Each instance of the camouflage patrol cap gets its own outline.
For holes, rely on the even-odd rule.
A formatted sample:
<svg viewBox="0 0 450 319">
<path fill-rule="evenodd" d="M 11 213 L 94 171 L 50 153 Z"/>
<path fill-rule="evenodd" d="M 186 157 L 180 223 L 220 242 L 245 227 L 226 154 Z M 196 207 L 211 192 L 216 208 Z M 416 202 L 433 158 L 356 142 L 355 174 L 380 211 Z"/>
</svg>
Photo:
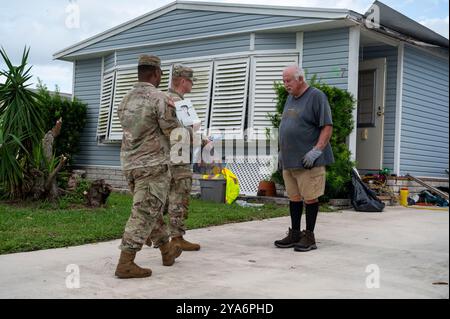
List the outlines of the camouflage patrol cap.
<svg viewBox="0 0 450 319">
<path fill-rule="evenodd" d="M 151 55 L 141 55 L 139 59 L 138 66 L 142 66 L 143 65 L 159 67 L 161 66 L 161 61 L 159 57 Z"/>
<path fill-rule="evenodd" d="M 194 76 L 194 73 L 192 69 L 184 65 L 180 64 L 177 64 L 173 66 L 172 75 L 174 77 L 181 77 L 186 78 L 192 81 L 196 81 L 197 80 Z"/>
</svg>

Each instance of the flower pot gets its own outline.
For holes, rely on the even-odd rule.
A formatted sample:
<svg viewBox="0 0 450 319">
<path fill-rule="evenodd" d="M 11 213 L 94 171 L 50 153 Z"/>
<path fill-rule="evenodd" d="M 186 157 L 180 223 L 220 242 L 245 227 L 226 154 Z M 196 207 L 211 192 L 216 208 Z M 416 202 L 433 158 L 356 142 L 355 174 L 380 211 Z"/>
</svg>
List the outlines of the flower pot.
<svg viewBox="0 0 450 319">
<path fill-rule="evenodd" d="M 274 182 L 270 181 L 262 181 L 259 183 L 258 190 L 258 194 L 256 195 L 261 196 L 276 197 L 276 187 Z"/>
</svg>

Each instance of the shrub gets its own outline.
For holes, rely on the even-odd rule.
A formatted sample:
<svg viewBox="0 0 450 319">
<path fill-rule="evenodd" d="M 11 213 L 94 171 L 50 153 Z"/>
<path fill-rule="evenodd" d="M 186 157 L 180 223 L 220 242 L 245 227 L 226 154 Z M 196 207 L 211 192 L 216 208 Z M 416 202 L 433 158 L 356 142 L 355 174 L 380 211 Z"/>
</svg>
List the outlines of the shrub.
<svg viewBox="0 0 450 319">
<path fill-rule="evenodd" d="M 90 188 L 92 184 L 93 183 L 88 180 L 83 178 L 77 178 L 77 185 L 76 189 L 72 193 L 68 193 L 60 199 L 63 201 L 72 204 L 85 204 L 86 200 L 84 193 L 89 191 Z"/>
<path fill-rule="evenodd" d="M 14 66 L 4 50 L 0 50 L 0 54 L 8 69 L 0 71 L 0 76 L 5 76 L 5 82 L 0 85 L 0 183 L 2 192 L 7 194 L 9 198 L 21 198 L 25 195 L 27 186 L 25 181 L 26 175 L 32 166 L 33 156 L 36 147 L 39 147 L 44 134 L 43 129 L 43 119 L 38 106 L 38 102 L 39 97 L 33 92 L 27 88 L 29 86 L 28 82 L 32 76 L 27 62 L 30 50 L 25 48 L 22 57 L 20 65 Z"/>
<path fill-rule="evenodd" d="M 61 96 L 57 86 L 54 94 L 49 92 L 46 86 L 39 80 L 38 89 L 38 93 L 43 116 L 45 125 L 44 128 L 46 132 L 52 129 L 58 119 L 62 118 L 63 123 L 60 135 L 55 140 L 54 149 L 56 156 L 63 155 L 68 156 L 68 164 L 72 164 L 73 156 L 78 152 L 81 133 L 87 121 L 87 105 L 76 98 L 72 100 Z"/>
<path fill-rule="evenodd" d="M 326 201 L 332 198 L 348 198 L 350 193 L 351 179 L 350 172 L 355 163 L 351 159 L 351 154 L 346 143 L 348 138 L 354 127 L 354 123 L 352 114 L 355 102 L 353 96 L 347 91 L 328 85 L 317 80 L 315 75 L 310 81 L 310 86 L 317 88 L 326 94 L 331 108 L 333 120 L 333 134 L 330 142 L 336 162 L 327 168 L 326 188 L 325 195 L 319 200 Z M 268 116 L 271 121 L 274 128 L 279 128 L 284 107 L 288 94 L 282 83 L 277 82 L 273 85 L 277 95 L 277 101 L 276 105 L 277 113 Z M 279 171 L 273 174 L 272 178 L 275 182 L 283 184 L 282 173 Z"/>
</svg>

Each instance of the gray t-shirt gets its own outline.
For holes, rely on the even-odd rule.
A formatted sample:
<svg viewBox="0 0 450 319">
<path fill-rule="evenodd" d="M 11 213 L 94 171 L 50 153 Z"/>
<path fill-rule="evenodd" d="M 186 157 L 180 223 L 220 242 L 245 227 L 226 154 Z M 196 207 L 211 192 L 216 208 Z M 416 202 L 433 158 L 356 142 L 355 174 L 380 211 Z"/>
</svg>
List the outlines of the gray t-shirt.
<svg viewBox="0 0 450 319">
<path fill-rule="evenodd" d="M 309 152 L 318 142 L 321 131 L 324 125 L 333 125 L 331 111 L 327 97 L 323 92 L 310 86 L 299 98 L 295 98 L 291 95 L 288 96 L 284 109 L 280 126 L 279 136 L 280 144 L 280 161 L 283 169 L 294 169 L 303 168 L 302 160 L 305 154 Z M 328 165 L 334 163 L 334 156 L 329 142 L 322 154 L 315 162 L 315 167 Z"/>
</svg>

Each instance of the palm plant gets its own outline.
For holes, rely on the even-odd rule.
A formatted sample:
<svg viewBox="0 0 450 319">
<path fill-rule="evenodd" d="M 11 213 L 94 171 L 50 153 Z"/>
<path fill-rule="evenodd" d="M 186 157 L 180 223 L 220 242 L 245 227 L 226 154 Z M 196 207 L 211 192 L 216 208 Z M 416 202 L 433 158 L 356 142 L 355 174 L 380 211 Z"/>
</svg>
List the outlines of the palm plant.
<svg viewBox="0 0 450 319">
<path fill-rule="evenodd" d="M 14 66 L 3 48 L 1 48 L 0 53 L 8 69 L 0 71 L 0 76 L 5 77 L 5 83 L 0 85 L 0 185 L 9 196 L 11 198 L 20 198 L 24 196 L 25 190 L 24 180 L 26 172 L 30 169 L 34 161 L 32 157 L 34 148 L 40 145 L 42 139 L 44 134 L 43 127 L 43 121 L 38 106 L 38 95 L 26 88 L 30 85 L 26 84 L 32 76 L 30 73 L 31 67 L 26 66 L 29 54 L 29 49 L 25 48 L 22 56 L 22 60 L 19 66 Z"/>
</svg>

